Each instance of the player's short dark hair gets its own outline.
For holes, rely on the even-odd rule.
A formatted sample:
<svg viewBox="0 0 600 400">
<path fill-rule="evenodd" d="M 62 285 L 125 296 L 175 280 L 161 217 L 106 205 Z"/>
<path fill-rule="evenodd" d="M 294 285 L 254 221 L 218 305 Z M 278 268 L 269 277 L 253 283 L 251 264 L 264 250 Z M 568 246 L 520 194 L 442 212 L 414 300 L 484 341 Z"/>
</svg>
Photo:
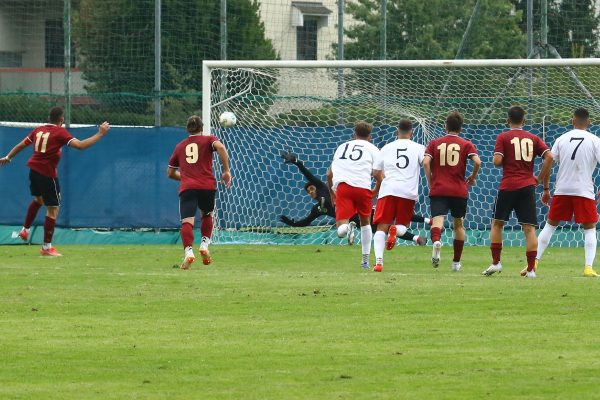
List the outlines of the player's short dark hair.
<svg viewBox="0 0 600 400">
<path fill-rule="evenodd" d="M 186 129 L 189 133 L 197 133 L 202 131 L 203 127 L 203 123 L 200 117 L 196 115 L 193 115 L 189 117 L 187 122 Z"/>
<path fill-rule="evenodd" d="M 522 107 L 518 106 L 512 106 L 508 111 L 508 119 L 510 123 L 517 124 L 524 122 L 525 118 L 525 111 Z"/>
<path fill-rule="evenodd" d="M 461 131 L 463 123 L 464 123 L 464 117 L 459 112 L 455 111 L 450 113 L 449 113 L 446 119 L 445 123 L 448 131 L 451 132 L 458 133 Z"/>
<path fill-rule="evenodd" d="M 370 124 L 364 121 L 359 121 L 355 124 L 354 131 L 355 135 L 361 138 L 368 138 L 371 133 L 373 126 Z"/>
<path fill-rule="evenodd" d="M 306 190 L 308 193 L 308 189 L 310 186 L 314 186 L 316 187 L 316 185 L 314 185 L 314 184 L 310 182 L 306 182 L 304 185 L 305 192 Z"/>
<path fill-rule="evenodd" d="M 573 113 L 573 117 L 579 121 L 584 122 L 588 119 L 589 119 L 590 115 L 588 110 L 582 107 L 575 109 Z"/>
<path fill-rule="evenodd" d="M 60 122 L 64 115 L 64 111 L 63 107 L 59 106 L 54 106 L 56 107 L 51 108 L 48 119 L 50 123 L 55 124 L 61 123 Z"/>
<path fill-rule="evenodd" d="M 408 119 L 401 119 L 398 124 L 398 126 L 397 128 L 399 132 L 404 134 L 408 133 L 413 129 L 412 126 L 412 122 Z"/>
</svg>

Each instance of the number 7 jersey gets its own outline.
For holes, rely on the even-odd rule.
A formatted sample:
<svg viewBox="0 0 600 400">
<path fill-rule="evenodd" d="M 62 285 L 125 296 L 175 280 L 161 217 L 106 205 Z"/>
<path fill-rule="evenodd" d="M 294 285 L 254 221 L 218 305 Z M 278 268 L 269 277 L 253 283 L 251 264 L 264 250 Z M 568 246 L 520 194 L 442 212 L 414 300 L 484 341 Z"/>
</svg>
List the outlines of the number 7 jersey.
<svg viewBox="0 0 600 400">
<path fill-rule="evenodd" d="M 560 136 L 555 142 L 552 148 L 552 152 L 556 161 L 559 165 L 554 194 L 559 195 L 567 195 L 584 197 L 591 199 L 595 199 L 594 183 L 593 176 L 597 163 L 600 163 L 600 139 L 593 134 L 584 130 L 574 129 Z"/>
<path fill-rule="evenodd" d="M 379 193 L 379 198 L 390 196 L 395 196 L 410 200 L 417 200 L 419 192 L 420 171 L 424 157 L 425 147 L 409 139 L 398 139 L 384 146 L 381 150 L 374 165 L 374 169 L 384 171 L 384 176 Z"/>
</svg>

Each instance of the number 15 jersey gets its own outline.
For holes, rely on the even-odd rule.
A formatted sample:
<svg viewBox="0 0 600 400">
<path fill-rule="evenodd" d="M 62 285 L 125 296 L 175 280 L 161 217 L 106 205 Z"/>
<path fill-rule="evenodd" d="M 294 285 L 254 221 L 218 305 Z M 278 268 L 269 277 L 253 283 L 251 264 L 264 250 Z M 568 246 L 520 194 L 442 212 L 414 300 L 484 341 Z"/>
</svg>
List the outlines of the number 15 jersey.
<svg viewBox="0 0 600 400">
<path fill-rule="evenodd" d="M 426 148 L 425 155 L 432 159 L 430 165 L 431 167 L 432 179 L 430 191 L 430 197 L 443 196 L 465 198 L 469 197 L 465 178 L 466 166 L 468 159 L 478 154 L 475 147 L 470 141 L 455 134 L 448 134 L 442 137 L 432 140 Z"/>
<path fill-rule="evenodd" d="M 351 186 L 358 188 L 371 189 L 371 180 L 373 168 L 373 164 L 379 151 L 379 149 L 367 140 L 351 140 L 341 145 L 336 149 L 331 166 L 331 171 L 333 175 L 333 189 L 336 190 L 338 185 L 343 182 Z"/>
<path fill-rule="evenodd" d="M 584 130 L 574 129 L 560 136 L 555 142 L 552 148 L 552 152 L 559 166 L 554 194 L 563 195 L 579 196 L 591 199 L 595 199 L 594 183 L 593 176 L 597 163 L 600 163 L 600 139 L 593 134 Z"/>
<path fill-rule="evenodd" d="M 178 144 L 173 152 L 168 164 L 169 167 L 179 169 L 181 176 L 181 180 L 179 189 L 179 193 L 191 189 L 215 190 L 217 185 L 212 168 L 213 161 L 214 143 L 218 141 L 217 137 L 210 135 L 195 134 L 189 136 Z"/>
<path fill-rule="evenodd" d="M 379 193 L 379 198 L 390 196 L 395 196 L 410 200 L 417 200 L 419 192 L 420 170 L 424 157 L 425 147 L 409 139 L 398 139 L 393 142 L 388 144 L 382 148 L 372 169 L 384 171 L 384 176 Z"/>
</svg>

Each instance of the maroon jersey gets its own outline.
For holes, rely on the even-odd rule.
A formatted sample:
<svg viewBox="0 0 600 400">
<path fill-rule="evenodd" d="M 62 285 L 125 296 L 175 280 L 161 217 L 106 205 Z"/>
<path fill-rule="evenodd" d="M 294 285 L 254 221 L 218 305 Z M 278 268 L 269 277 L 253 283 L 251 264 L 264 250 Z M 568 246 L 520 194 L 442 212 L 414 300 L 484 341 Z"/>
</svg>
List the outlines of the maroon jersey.
<svg viewBox="0 0 600 400">
<path fill-rule="evenodd" d="M 33 153 L 27 164 L 34 171 L 42 175 L 54 178 L 57 178 L 57 168 L 62 152 L 62 147 L 74 139 L 65 128 L 51 124 L 36 127 L 24 140 L 29 144 L 34 144 Z"/>
<path fill-rule="evenodd" d="M 512 129 L 502 133 L 497 137 L 494 154 L 503 155 L 503 176 L 498 190 L 507 190 L 512 191 L 536 184 L 535 178 L 533 174 L 535 156 L 543 156 L 549 149 L 542 139 L 527 131 L 520 129 Z"/>
<path fill-rule="evenodd" d="M 198 189 L 215 190 L 217 186 L 212 167 L 213 161 L 214 143 L 218 141 L 217 137 L 210 135 L 195 134 L 197 135 L 190 135 L 177 145 L 169 161 L 169 167 L 178 168 L 181 175 L 181 180 L 179 189 L 179 193 L 189 189 Z"/>
<path fill-rule="evenodd" d="M 477 151 L 475 147 L 470 141 L 453 134 L 448 134 L 443 137 L 432 140 L 428 145 L 425 151 L 425 156 L 429 156 L 432 160 L 430 164 L 431 168 L 432 178 L 430 192 L 430 196 L 444 196 L 468 198 L 468 191 L 465 176 L 467 162 L 470 157 L 477 155 Z"/>
</svg>

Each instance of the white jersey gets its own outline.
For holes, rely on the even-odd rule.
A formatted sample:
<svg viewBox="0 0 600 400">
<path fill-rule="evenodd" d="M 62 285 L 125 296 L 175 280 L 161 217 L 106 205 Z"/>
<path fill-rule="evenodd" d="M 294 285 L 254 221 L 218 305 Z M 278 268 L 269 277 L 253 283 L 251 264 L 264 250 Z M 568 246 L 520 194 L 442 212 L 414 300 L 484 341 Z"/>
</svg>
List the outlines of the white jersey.
<svg viewBox="0 0 600 400">
<path fill-rule="evenodd" d="M 379 152 L 378 148 L 368 141 L 364 140 L 351 140 L 341 145 L 336 149 L 331 166 L 331 171 L 333 175 L 333 189 L 336 190 L 338 185 L 343 182 L 351 186 L 359 188 L 371 189 L 373 164 Z"/>
<path fill-rule="evenodd" d="M 390 195 L 412 200 L 417 200 L 419 193 L 420 172 L 424 157 L 425 147 L 409 139 L 399 139 L 382 147 L 374 167 L 375 170 L 383 170 L 385 176 L 379 192 L 379 199 Z"/>
<path fill-rule="evenodd" d="M 595 195 L 594 184 L 592 176 L 597 165 L 600 161 L 600 138 L 587 131 L 578 129 L 574 129 L 560 136 L 555 142 L 551 151 L 559 165 L 554 194 L 578 196 L 591 199 L 595 199 Z"/>
</svg>

